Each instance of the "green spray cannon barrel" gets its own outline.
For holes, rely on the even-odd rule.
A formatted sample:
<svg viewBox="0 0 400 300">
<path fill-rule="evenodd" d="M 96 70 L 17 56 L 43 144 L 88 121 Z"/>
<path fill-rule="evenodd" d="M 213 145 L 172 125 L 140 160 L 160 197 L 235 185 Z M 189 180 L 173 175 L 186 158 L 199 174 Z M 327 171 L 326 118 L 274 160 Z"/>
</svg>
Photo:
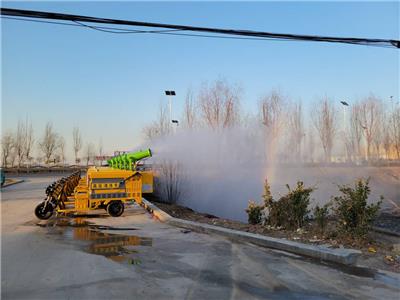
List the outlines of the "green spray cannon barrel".
<svg viewBox="0 0 400 300">
<path fill-rule="evenodd" d="M 129 169 L 129 170 L 135 167 L 136 167 L 136 163 L 142 159 L 147 158 L 152 156 L 152 153 L 150 149 L 148 149 L 146 150 L 140 151 L 132 153 L 130 153 L 122 155 L 123 165 L 125 169 Z"/>
<path fill-rule="evenodd" d="M 121 165 L 121 160 L 119 156 L 114 156 L 116 157 L 113 157 L 107 161 L 109 166 L 113 168 L 119 169 Z"/>
<path fill-rule="evenodd" d="M 131 170 L 135 168 L 136 167 L 136 163 L 142 159 L 153 156 L 152 155 L 152 153 L 150 149 L 149 149 L 141 151 L 124 154 L 114 157 L 109 160 L 108 161 L 109 166 L 120 169 Z"/>
<path fill-rule="evenodd" d="M 113 168 L 117 168 L 118 166 L 117 158 L 115 157 L 114 157 L 109 160 L 108 161 L 109 166 L 111 166 Z"/>
<path fill-rule="evenodd" d="M 120 162 L 120 161 L 119 157 L 115 156 L 117 157 L 114 157 L 108 160 L 109 167 L 110 165 L 113 168 L 119 168 Z"/>
</svg>

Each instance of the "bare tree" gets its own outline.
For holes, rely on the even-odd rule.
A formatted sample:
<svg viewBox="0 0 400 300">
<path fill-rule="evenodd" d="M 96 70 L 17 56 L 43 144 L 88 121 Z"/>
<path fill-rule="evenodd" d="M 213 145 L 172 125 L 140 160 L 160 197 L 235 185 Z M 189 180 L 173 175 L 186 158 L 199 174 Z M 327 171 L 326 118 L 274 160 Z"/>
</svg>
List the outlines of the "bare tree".
<svg viewBox="0 0 400 300">
<path fill-rule="evenodd" d="M 333 105 L 326 96 L 315 104 L 315 109 L 312 115 L 313 122 L 314 126 L 318 133 L 324 152 L 326 163 L 331 161 L 333 145 L 336 132 L 337 128 L 336 119 L 336 113 Z"/>
<path fill-rule="evenodd" d="M 75 158 L 75 163 L 79 163 L 79 156 L 78 158 L 79 152 L 82 147 L 82 140 L 80 131 L 78 127 L 74 127 L 73 130 L 73 147 Z"/>
<path fill-rule="evenodd" d="M 60 136 L 58 140 L 58 145 L 60 161 L 61 161 L 64 166 L 65 164 L 66 159 L 65 150 L 65 141 L 64 137 Z"/>
<path fill-rule="evenodd" d="M 395 150 L 397 157 L 397 159 L 400 159 L 400 107 L 397 107 L 397 108 L 393 110 L 391 120 L 391 134 L 393 143 L 393 147 Z"/>
<path fill-rule="evenodd" d="M 28 122 L 28 120 L 26 120 L 25 127 L 25 135 L 26 139 L 25 144 L 25 159 L 29 162 L 33 160 L 33 157 L 31 157 L 31 153 L 34 143 L 34 133 L 33 129 L 32 122 Z"/>
<path fill-rule="evenodd" d="M 262 124 L 270 130 L 271 136 L 276 137 L 282 129 L 284 116 L 284 104 L 285 106 L 284 100 L 281 94 L 274 90 L 271 93 L 263 97 L 260 102 L 261 110 L 261 114 Z"/>
<path fill-rule="evenodd" d="M 231 127 L 239 123 L 240 119 L 239 106 L 239 98 L 240 90 L 230 85 L 224 81 L 219 80 L 210 86 L 204 85 L 203 86 L 199 94 L 199 103 L 201 115 L 203 120 L 206 125 L 215 130 L 218 129 Z"/>
<path fill-rule="evenodd" d="M 361 102 L 360 111 L 360 123 L 363 130 L 364 138 L 365 136 L 366 146 L 367 160 L 370 160 L 371 154 L 371 148 L 373 144 L 374 137 L 378 134 L 378 130 L 380 110 L 381 109 L 379 100 L 374 96 L 370 95 Z"/>
<path fill-rule="evenodd" d="M 104 152 L 103 151 L 103 142 L 101 137 L 99 140 L 98 148 L 98 152 L 99 156 L 103 156 Z"/>
<path fill-rule="evenodd" d="M 17 128 L 14 139 L 14 152 L 15 150 L 18 166 L 18 168 L 20 168 L 25 158 L 26 149 L 25 151 L 26 143 L 26 134 L 25 125 L 22 121 L 18 121 Z"/>
<path fill-rule="evenodd" d="M 95 148 L 93 144 L 91 143 L 87 143 L 86 147 L 85 152 L 86 165 L 88 166 L 91 161 L 92 164 L 95 156 Z"/>
<path fill-rule="evenodd" d="M 15 162 L 17 158 L 17 151 L 16 153 L 15 148 L 13 145 L 12 151 L 10 153 L 9 158 L 10 166 L 13 167 L 15 166 Z"/>
<path fill-rule="evenodd" d="M 196 105 L 193 93 L 191 89 L 190 88 L 187 92 L 185 100 L 184 108 L 183 123 L 187 128 L 192 129 L 194 128 L 196 121 Z"/>
<path fill-rule="evenodd" d="M 101 157 L 104 155 L 103 144 L 102 138 L 99 139 L 98 148 L 98 156 Z M 102 158 L 99 158 L 98 163 L 101 167 L 102 164 L 102 160 L 103 162 Z"/>
<path fill-rule="evenodd" d="M 268 161 L 272 161 L 274 159 L 276 150 L 277 142 L 284 124 L 285 115 L 284 110 L 285 105 L 285 101 L 282 95 L 277 91 L 273 90 L 267 95 L 260 99 L 260 103 L 261 121 L 264 126 L 264 135 L 266 142 L 266 157 Z"/>
<path fill-rule="evenodd" d="M 355 149 L 355 142 L 351 134 L 351 131 L 350 133 L 346 132 L 344 132 L 343 136 L 343 140 L 345 148 L 346 160 L 348 161 L 352 161 L 356 159 L 355 154 L 356 153 Z"/>
<path fill-rule="evenodd" d="M 167 112 L 167 106 L 162 103 L 160 103 L 158 119 L 149 125 L 143 128 L 143 132 L 147 140 L 152 140 L 156 138 L 165 136 L 169 134 L 171 129 L 169 122 L 169 118 Z"/>
<path fill-rule="evenodd" d="M 12 153 L 14 146 L 14 140 L 13 133 L 11 132 L 5 132 L 1 139 L 2 159 L 2 166 L 5 168 L 7 168 L 8 164 L 8 160 L 10 156 Z"/>
<path fill-rule="evenodd" d="M 390 153 L 392 145 L 392 140 L 390 132 L 390 126 L 389 122 L 385 122 L 383 127 L 383 134 L 382 143 L 385 153 L 385 157 L 386 159 L 390 159 Z"/>
<path fill-rule="evenodd" d="M 308 154 L 309 160 L 312 164 L 314 161 L 315 144 L 314 133 L 312 127 L 310 127 L 308 131 L 307 139 L 308 141 Z"/>
<path fill-rule="evenodd" d="M 352 149 L 352 151 L 355 155 L 357 157 L 361 156 L 361 144 L 363 133 L 363 129 L 361 125 L 361 106 L 359 103 L 355 103 L 352 107 L 351 109 L 350 124 L 350 138 Z"/>
<path fill-rule="evenodd" d="M 290 109 L 288 120 L 289 126 L 289 138 L 292 143 L 289 144 L 294 145 L 294 149 L 291 149 L 294 158 L 299 161 L 301 157 L 301 147 L 305 134 L 304 130 L 304 126 L 301 101 L 297 103 L 293 103 Z"/>
<path fill-rule="evenodd" d="M 45 131 L 43 137 L 39 143 L 39 147 L 43 153 L 45 159 L 45 163 L 48 164 L 50 163 L 58 147 L 58 140 L 59 142 L 58 134 L 54 131 L 53 126 L 51 122 L 48 122 L 45 127 Z"/>
<path fill-rule="evenodd" d="M 376 158 L 379 159 L 380 157 L 380 152 L 381 146 L 383 142 L 384 134 L 383 124 L 384 120 L 383 113 L 382 102 L 380 101 L 377 103 L 378 107 L 376 114 L 376 118 L 377 120 L 375 123 L 375 130 L 374 134 L 372 138 L 372 141 L 374 145 L 376 153 Z"/>
<path fill-rule="evenodd" d="M 183 191 L 183 177 L 181 165 L 179 163 L 171 161 L 162 161 L 159 166 L 159 175 L 157 178 L 157 190 L 162 201 L 168 203 L 174 203 L 178 202 L 182 195 Z"/>
</svg>

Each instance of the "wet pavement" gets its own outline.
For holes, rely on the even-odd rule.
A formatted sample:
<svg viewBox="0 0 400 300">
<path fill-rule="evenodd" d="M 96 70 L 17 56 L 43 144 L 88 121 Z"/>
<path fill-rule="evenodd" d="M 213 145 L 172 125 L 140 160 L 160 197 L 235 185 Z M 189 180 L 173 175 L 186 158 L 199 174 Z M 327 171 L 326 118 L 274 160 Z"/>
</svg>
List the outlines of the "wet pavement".
<svg viewBox="0 0 400 300">
<path fill-rule="evenodd" d="M 103 225 L 97 225 L 87 219 L 87 217 L 57 217 L 46 221 L 28 222 L 24 225 L 36 225 L 47 230 L 46 234 L 54 236 L 58 241 L 69 243 L 78 242 L 85 242 L 80 248 L 81 250 L 91 254 L 99 255 L 120 263 L 138 263 L 139 261 L 132 254 L 139 252 L 132 246 L 143 246 L 152 247 L 152 238 L 134 235 L 116 234 L 102 231 L 102 230 L 111 231 L 115 230 L 122 231 L 134 231 L 138 228 L 126 227 L 115 227 Z M 106 217 L 103 215 L 92 215 L 91 218 L 96 217 Z"/>
<path fill-rule="evenodd" d="M 197 233 L 166 225 L 155 220 L 140 207 L 131 205 L 120 218 L 110 218 L 104 212 L 78 217 L 61 217 L 44 221 L 35 220 L 33 209 L 40 200 L 43 192 L 36 188 L 42 183 L 35 182 L 30 194 L 31 199 L 26 199 L 30 182 L 22 183 L 22 194 L 13 188 L 12 192 L 2 191 L 2 299 L 217 299 L 400 299 L 399 275 L 368 269 L 325 264 L 288 253 L 235 242 L 218 236 Z"/>
</svg>

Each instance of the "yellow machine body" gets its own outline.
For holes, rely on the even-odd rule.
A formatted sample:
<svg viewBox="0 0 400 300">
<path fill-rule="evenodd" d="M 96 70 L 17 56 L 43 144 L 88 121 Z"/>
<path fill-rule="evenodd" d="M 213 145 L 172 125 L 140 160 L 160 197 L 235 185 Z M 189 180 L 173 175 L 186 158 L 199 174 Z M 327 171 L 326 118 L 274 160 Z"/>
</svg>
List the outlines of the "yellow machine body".
<svg viewBox="0 0 400 300">
<path fill-rule="evenodd" d="M 65 207 L 56 209 L 58 213 L 75 212 L 83 212 L 100 208 L 104 208 L 112 201 L 120 201 L 124 203 L 130 201 L 134 201 L 139 204 L 142 202 L 142 193 L 153 193 L 153 175 L 152 171 L 123 170 L 106 167 L 92 167 L 88 169 L 86 176 L 80 179 L 79 184 L 75 187 L 73 195 L 65 203 Z"/>
</svg>

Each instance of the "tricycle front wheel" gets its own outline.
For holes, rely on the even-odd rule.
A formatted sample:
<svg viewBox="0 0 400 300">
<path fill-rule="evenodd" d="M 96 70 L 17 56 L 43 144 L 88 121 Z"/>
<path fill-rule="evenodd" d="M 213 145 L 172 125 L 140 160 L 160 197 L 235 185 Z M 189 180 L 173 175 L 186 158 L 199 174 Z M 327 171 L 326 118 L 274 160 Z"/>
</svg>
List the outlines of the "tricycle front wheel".
<svg viewBox="0 0 400 300">
<path fill-rule="evenodd" d="M 35 209 L 35 213 L 36 217 L 42 220 L 46 220 L 50 218 L 53 214 L 53 209 L 52 205 L 48 203 L 43 202 L 39 204 L 38 204 Z"/>
</svg>

